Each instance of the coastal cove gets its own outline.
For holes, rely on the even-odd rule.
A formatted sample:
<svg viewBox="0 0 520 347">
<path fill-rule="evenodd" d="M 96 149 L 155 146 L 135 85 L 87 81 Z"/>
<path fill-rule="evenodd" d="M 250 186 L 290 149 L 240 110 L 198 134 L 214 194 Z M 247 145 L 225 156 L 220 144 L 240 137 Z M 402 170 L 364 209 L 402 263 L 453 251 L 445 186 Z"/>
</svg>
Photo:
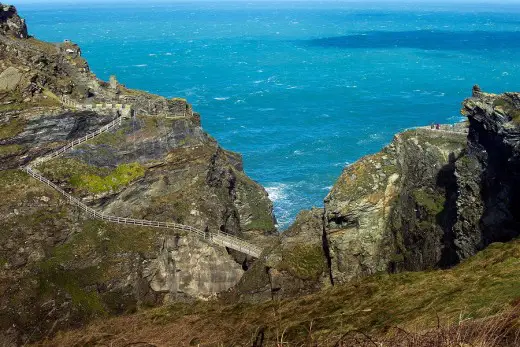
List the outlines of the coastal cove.
<svg viewBox="0 0 520 347">
<path fill-rule="evenodd" d="M 520 71 L 517 60 L 520 25 L 517 7 L 500 12 L 492 6 L 480 5 L 478 9 L 414 8 L 399 12 L 384 6 L 365 8 L 343 4 L 294 4 L 283 6 L 267 3 L 248 5 L 205 3 L 201 4 L 95 6 L 88 9 L 61 5 L 20 5 L 19 9 L 30 25 L 30 33 L 40 39 L 58 42 L 68 38 L 79 44 L 94 73 L 105 80 L 114 73 L 124 85 L 169 97 L 185 97 L 202 116 L 203 127 L 226 148 L 242 153 L 246 173 L 268 189 L 281 230 L 289 225 L 300 210 L 322 205 L 325 196 L 345 165 L 369 153 L 373 153 L 392 140 L 394 134 L 406 128 L 435 122 L 452 123 L 460 120 L 459 105 L 473 84 L 478 83 L 487 91 L 498 92 L 517 89 Z M 456 33 L 448 43 L 438 39 L 443 33 Z M 409 36 L 422 38 L 420 46 Z"/>
</svg>

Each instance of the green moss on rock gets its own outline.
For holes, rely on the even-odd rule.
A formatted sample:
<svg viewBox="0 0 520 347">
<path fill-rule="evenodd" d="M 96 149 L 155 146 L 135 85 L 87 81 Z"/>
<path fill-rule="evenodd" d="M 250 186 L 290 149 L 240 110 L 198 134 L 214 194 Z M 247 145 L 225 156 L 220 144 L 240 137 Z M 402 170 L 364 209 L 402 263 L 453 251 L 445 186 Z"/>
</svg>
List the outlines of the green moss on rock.
<svg viewBox="0 0 520 347">
<path fill-rule="evenodd" d="M 510 117 L 512 122 L 516 124 L 520 124 L 520 109 L 516 108 L 512 101 L 505 96 L 503 96 L 496 98 L 493 102 L 493 107 L 501 110 Z"/>
<path fill-rule="evenodd" d="M 43 174 L 56 181 L 68 182 L 72 187 L 86 192 L 95 194 L 117 190 L 144 176 L 145 172 L 145 168 L 139 163 L 134 163 L 122 164 L 118 166 L 113 170 L 91 166 L 74 159 L 57 159 L 40 165 L 39 168 Z"/>
<path fill-rule="evenodd" d="M 15 118 L 6 123 L 0 125 L 0 139 L 4 139 L 11 138 L 19 134 L 24 130 L 25 126 L 25 122 L 19 118 Z M 0 112 L 2 112 L 1 108 Z"/>
<path fill-rule="evenodd" d="M 316 245 L 297 244 L 294 246 L 283 249 L 282 254 L 282 260 L 279 266 L 280 270 L 288 271 L 292 275 L 298 278 L 306 280 L 315 280 L 320 277 L 326 268 L 325 257 L 321 245 L 315 244 Z"/>
<path fill-rule="evenodd" d="M 4 145 L 0 146 L 0 157 L 4 157 L 9 156 L 20 154 L 24 149 L 24 147 L 20 145 L 16 144 L 11 144 L 13 145 Z"/>
<path fill-rule="evenodd" d="M 425 191 L 425 190 L 418 189 L 413 191 L 412 194 L 416 202 L 421 206 L 427 209 L 433 216 L 443 211 L 445 202 L 445 197 L 439 194 Z"/>
</svg>

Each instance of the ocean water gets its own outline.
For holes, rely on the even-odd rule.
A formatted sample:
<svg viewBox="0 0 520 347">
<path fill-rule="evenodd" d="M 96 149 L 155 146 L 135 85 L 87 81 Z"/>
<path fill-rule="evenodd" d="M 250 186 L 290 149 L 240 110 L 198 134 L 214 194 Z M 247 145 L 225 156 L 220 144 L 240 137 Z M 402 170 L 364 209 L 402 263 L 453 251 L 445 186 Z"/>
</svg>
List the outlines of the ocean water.
<svg viewBox="0 0 520 347">
<path fill-rule="evenodd" d="M 128 87 L 142 89 L 168 97 L 186 97 L 202 115 L 203 127 L 226 148 L 243 153 L 246 174 L 265 186 L 275 205 L 275 212 L 281 229 L 286 228 L 300 210 L 323 205 L 323 199 L 343 168 L 364 155 L 376 152 L 391 141 L 395 133 L 412 126 L 460 121 L 460 102 L 471 93 L 471 87 L 477 83 L 487 92 L 520 90 L 520 6 L 480 5 L 370 5 L 335 2 L 270 3 L 266 2 L 207 2 L 158 4 L 142 3 L 136 4 L 99 4 L 88 7 L 65 5 L 19 5 L 18 10 L 27 20 L 30 33 L 43 40 L 58 41 L 69 39 L 79 43 L 94 72 L 105 81 L 113 73 Z"/>
</svg>

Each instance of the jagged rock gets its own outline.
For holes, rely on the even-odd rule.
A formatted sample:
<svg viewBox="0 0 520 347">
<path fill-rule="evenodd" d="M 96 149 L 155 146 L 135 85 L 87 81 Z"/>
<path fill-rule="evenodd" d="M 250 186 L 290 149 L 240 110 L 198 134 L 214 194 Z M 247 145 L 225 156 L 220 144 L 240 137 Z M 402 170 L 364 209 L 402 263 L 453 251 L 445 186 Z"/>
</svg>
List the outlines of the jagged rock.
<svg viewBox="0 0 520 347">
<path fill-rule="evenodd" d="M 313 210 L 300 212 L 292 226 L 280 236 L 277 242 L 271 244 L 269 250 L 263 258 L 256 261 L 232 290 L 221 294 L 222 299 L 233 302 L 241 300 L 253 302 L 277 298 L 277 299 L 297 296 L 306 294 L 328 286 L 330 282 L 330 277 L 328 259 L 328 250 L 324 249 L 323 236 L 323 209 L 311 209 Z"/>
<path fill-rule="evenodd" d="M 489 94 L 481 92 L 464 101 L 462 112 L 469 118 L 470 130 L 468 138 L 468 154 L 457 162 L 457 177 L 460 193 L 456 203 L 459 208 L 458 219 L 454 229 L 454 236 L 457 240 L 455 251 L 462 260 L 493 242 L 510 240 L 520 235 L 520 217 L 518 213 L 520 205 L 520 93 L 506 93 L 502 95 Z"/>
<path fill-rule="evenodd" d="M 466 139 L 464 134 L 453 134 L 437 132 L 426 129 L 417 129 L 398 134 L 390 145 L 377 154 L 365 157 L 345 169 L 325 200 L 325 225 L 331 260 L 331 270 L 334 281 L 343 282 L 359 277 L 380 272 L 405 270 L 416 270 L 440 266 L 444 261 L 444 249 L 449 246 L 442 243 L 443 235 L 450 227 L 450 215 L 443 213 L 444 208 L 452 197 L 447 186 L 453 181 L 454 162 L 465 146 Z"/>
<path fill-rule="evenodd" d="M 0 34 L 16 36 L 14 37 L 19 38 L 27 38 L 28 34 L 26 25 L 25 20 L 20 17 L 17 12 L 15 7 L 10 5 L 0 3 Z"/>
</svg>

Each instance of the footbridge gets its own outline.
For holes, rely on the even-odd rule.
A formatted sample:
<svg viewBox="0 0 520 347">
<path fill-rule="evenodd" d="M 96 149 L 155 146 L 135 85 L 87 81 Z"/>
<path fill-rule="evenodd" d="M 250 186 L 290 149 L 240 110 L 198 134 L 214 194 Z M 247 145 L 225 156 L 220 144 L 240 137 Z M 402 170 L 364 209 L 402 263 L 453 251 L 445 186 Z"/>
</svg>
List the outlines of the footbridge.
<svg viewBox="0 0 520 347">
<path fill-rule="evenodd" d="M 113 223 L 132 225 L 157 228 L 169 229 L 191 233 L 208 242 L 235 250 L 255 258 L 259 258 L 262 252 L 261 248 L 247 241 L 230 234 L 218 230 L 215 232 L 210 231 L 206 232 L 191 226 L 170 222 L 165 222 L 149 220 L 119 217 L 99 212 L 88 206 L 75 197 L 65 191 L 57 185 L 42 175 L 38 170 L 34 168 L 34 164 L 39 164 L 55 158 L 97 136 L 121 125 L 124 118 L 129 116 L 132 112 L 132 107 L 128 105 L 122 105 L 112 106 L 110 103 L 110 109 L 116 109 L 120 111 L 117 118 L 99 129 L 81 138 L 75 140 L 67 144 L 61 148 L 44 156 L 37 158 L 21 169 L 32 177 L 52 188 L 65 197 L 68 203 L 77 207 L 89 216 L 93 218 Z M 91 106 L 86 108 L 78 107 L 78 104 L 66 99 L 61 98 L 62 102 L 65 106 L 73 107 L 77 109 L 86 109 L 95 110 L 97 106 Z M 107 106 L 99 106 L 103 109 L 107 109 Z"/>
</svg>

